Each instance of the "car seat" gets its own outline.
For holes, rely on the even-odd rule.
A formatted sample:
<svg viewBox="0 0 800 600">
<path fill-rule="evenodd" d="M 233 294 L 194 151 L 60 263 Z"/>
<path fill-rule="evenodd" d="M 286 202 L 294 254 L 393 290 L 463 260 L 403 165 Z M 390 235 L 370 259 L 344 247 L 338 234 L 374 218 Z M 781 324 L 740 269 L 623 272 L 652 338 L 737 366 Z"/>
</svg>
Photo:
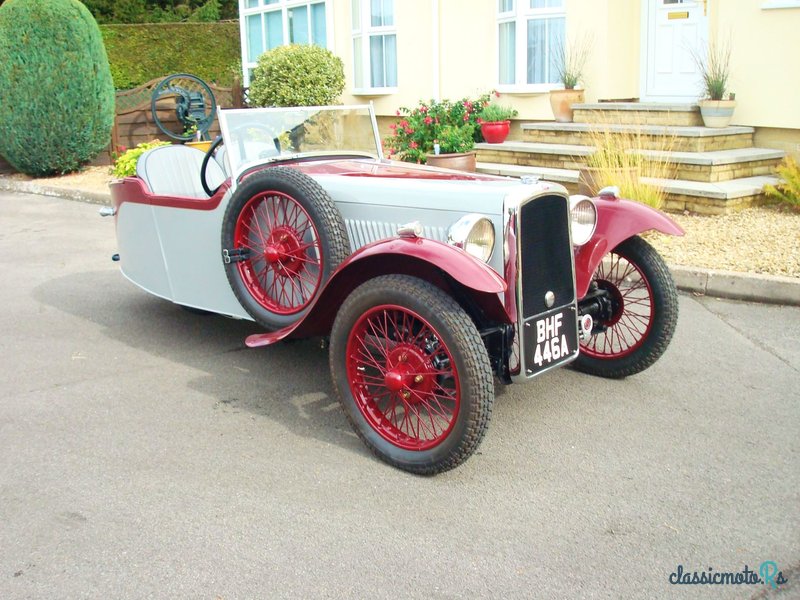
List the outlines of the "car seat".
<svg viewBox="0 0 800 600">
<path fill-rule="evenodd" d="M 170 145 L 153 148 L 143 153 L 137 161 L 136 170 L 137 176 L 142 179 L 153 194 L 157 195 L 178 196 L 198 198 L 209 198 L 208 194 L 203 189 L 200 177 L 202 163 L 205 153 L 198 149 L 182 145 Z M 206 171 L 207 185 L 214 190 L 225 181 L 226 176 L 222 168 L 216 160 L 209 160 Z"/>
</svg>

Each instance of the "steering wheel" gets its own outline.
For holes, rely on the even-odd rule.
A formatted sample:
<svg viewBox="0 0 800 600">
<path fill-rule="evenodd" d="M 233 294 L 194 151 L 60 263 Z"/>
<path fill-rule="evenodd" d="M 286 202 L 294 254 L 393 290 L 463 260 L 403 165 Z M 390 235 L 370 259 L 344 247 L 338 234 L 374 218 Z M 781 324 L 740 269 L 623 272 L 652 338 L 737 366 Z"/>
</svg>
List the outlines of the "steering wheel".
<svg viewBox="0 0 800 600">
<path fill-rule="evenodd" d="M 209 162 L 212 158 L 217 148 L 223 143 L 223 139 L 221 135 L 218 135 L 215 139 L 209 149 L 206 153 L 201 164 L 200 179 L 203 190 L 211 197 L 220 189 L 221 185 L 213 190 L 211 190 L 208 184 L 206 174 L 207 176 L 207 167 Z"/>
</svg>

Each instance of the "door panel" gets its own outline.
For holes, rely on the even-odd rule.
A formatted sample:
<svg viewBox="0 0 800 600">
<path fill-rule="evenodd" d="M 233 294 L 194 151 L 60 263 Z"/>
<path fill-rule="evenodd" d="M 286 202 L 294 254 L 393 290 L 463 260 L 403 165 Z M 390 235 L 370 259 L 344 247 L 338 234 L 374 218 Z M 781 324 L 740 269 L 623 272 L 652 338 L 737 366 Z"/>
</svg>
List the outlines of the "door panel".
<svg viewBox="0 0 800 600">
<path fill-rule="evenodd" d="M 646 49 L 643 53 L 643 82 L 642 99 L 653 101 L 690 101 L 698 99 L 701 92 L 701 76 L 692 54 L 703 55 L 707 42 L 707 31 L 706 0 L 645 0 L 646 9 L 644 13 L 646 32 Z"/>
</svg>

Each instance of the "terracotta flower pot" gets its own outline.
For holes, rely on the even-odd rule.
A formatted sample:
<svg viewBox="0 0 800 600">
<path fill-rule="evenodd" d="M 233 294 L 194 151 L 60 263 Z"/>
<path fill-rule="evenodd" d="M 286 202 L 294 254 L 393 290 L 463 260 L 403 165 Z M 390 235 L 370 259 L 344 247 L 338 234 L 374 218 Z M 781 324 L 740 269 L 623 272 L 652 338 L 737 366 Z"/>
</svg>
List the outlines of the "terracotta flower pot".
<svg viewBox="0 0 800 600">
<path fill-rule="evenodd" d="M 510 120 L 506 120 L 502 121 L 485 122 L 481 123 L 481 133 L 484 139 L 487 143 L 498 144 L 504 142 L 508 136 L 510 131 Z"/>
<path fill-rule="evenodd" d="M 709 128 L 718 128 L 727 127 L 731 120 L 736 104 L 736 100 L 721 100 L 717 101 L 711 100 L 701 100 L 699 103 L 701 115 L 705 126 Z"/>
<path fill-rule="evenodd" d="M 573 113 L 572 104 L 584 103 L 584 90 L 568 89 L 550 90 L 550 102 L 556 122 L 572 122 L 573 118 Z"/>
<path fill-rule="evenodd" d="M 431 154 L 426 155 L 426 161 L 427 165 L 432 166 L 457 170 L 471 172 L 476 172 L 476 152 L 467 152 L 465 153 L 459 153 L 441 154 L 437 155 Z"/>
</svg>

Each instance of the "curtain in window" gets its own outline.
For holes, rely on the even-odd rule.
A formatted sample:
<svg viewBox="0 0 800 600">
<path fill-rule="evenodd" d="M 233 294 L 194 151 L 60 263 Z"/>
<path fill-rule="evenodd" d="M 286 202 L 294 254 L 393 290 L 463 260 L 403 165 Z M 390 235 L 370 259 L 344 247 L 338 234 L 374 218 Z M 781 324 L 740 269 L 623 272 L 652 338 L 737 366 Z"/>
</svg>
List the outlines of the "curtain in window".
<svg viewBox="0 0 800 600">
<path fill-rule="evenodd" d="M 499 84 L 515 84 L 516 56 L 515 50 L 516 46 L 516 28 L 514 22 L 499 24 Z"/>
<path fill-rule="evenodd" d="M 290 43 L 303 44 L 309 44 L 308 6 L 298 6 L 288 10 L 289 30 L 289 38 Z"/>
<path fill-rule="evenodd" d="M 280 10 L 265 13 L 267 36 L 267 49 L 271 49 L 283 44 L 283 36 L 282 15 Z"/>
<path fill-rule="evenodd" d="M 317 3 L 311 5 L 311 19 L 312 43 L 323 47 L 327 46 L 325 3 Z"/>
<path fill-rule="evenodd" d="M 557 56 L 556 49 L 564 38 L 565 18 L 550 18 L 532 19 L 528 20 L 527 37 L 527 83 L 531 84 L 544 83 L 558 83 L 558 74 L 554 62 Z M 531 0 L 531 2 L 543 2 L 547 0 Z"/>
</svg>

